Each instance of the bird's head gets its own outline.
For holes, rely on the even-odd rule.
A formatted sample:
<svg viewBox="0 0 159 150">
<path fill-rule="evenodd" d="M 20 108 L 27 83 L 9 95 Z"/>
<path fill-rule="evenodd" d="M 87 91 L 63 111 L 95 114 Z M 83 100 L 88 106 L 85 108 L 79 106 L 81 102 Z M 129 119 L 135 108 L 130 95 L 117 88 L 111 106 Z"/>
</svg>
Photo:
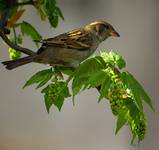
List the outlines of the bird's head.
<svg viewBox="0 0 159 150">
<path fill-rule="evenodd" d="M 118 32 L 113 28 L 113 26 L 108 23 L 104 21 L 96 21 L 92 22 L 84 27 L 88 29 L 89 29 L 94 32 L 95 32 L 95 33 L 99 39 L 100 41 L 104 41 L 106 39 L 111 36 L 115 37 L 119 37 L 120 36 Z"/>
</svg>

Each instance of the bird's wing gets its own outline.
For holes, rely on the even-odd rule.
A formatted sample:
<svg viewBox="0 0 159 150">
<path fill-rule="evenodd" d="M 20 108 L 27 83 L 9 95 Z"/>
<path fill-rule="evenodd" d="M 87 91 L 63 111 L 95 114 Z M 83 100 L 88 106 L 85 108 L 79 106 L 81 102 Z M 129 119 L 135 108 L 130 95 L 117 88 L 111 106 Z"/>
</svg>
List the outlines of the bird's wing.
<svg viewBox="0 0 159 150">
<path fill-rule="evenodd" d="M 92 39 L 90 33 L 89 33 L 82 29 L 76 29 L 78 30 L 73 30 L 73 31 L 62 34 L 57 36 L 53 38 L 46 39 L 42 41 L 40 41 L 44 44 L 41 46 L 51 46 L 55 47 L 71 49 L 75 49 L 81 51 L 87 50 L 91 47 L 93 43 L 92 44 Z"/>
</svg>

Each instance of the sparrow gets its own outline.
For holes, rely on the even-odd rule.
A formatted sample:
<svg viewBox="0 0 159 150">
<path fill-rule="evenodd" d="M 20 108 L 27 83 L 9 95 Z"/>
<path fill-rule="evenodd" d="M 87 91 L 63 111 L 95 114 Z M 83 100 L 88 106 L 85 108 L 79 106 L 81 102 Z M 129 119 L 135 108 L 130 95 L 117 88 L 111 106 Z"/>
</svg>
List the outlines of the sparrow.
<svg viewBox="0 0 159 150">
<path fill-rule="evenodd" d="M 37 63 L 48 64 L 54 67 L 55 66 L 73 67 L 75 68 L 83 61 L 93 54 L 98 47 L 100 43 L 110 37 L 118 37 L 120 36 L 118 32 L 114 29 L 112 25 L 104 21 L 95 21 L 88 24 L 83 27 L 76 29 L 73 30 L 69 32 L 61 34 L 52 38 L 45 39 L 41 41 L 37 41 L 43 44 L 41 46 L 38 50 L 35 55 L 32 55 L 18 59 L 19 60 L 14 60 L 2 62 L 6 67 L 6 68 L 10 70 L 23 65 L 33 62 Z"/>
</svg>

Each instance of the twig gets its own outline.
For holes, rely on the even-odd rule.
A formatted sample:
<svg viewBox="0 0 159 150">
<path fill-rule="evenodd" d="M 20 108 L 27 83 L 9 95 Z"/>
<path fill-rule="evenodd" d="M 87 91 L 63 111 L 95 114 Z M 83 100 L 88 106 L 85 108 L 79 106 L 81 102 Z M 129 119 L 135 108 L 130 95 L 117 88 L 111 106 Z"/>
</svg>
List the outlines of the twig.
<svg viewBox="0 0 159 150">
<path fill-rule="evenodd" d="M 12 48 L 16 50 L 26 54 L 29 55 L 35 55 L 36 53 L 29 49 L 25 48 L 22 47 L 15 44 L 9 40 L 5 33 L 6 27 L 5 29 L 6 23 L 8 18 L 9 8 L 5 8 L 2 13 L 0 20 L 0 36 L 7 45 Z M 12 1 L 8 1 L 8 2 L 8 6 L 10 4 L 9 2 L 13 2 Z M 30 4 L 32 2 L 33 4 L 33 0 L 30 0 Z"/>
<path fill-rule="evenodd" d="M 29 49 L 21 47 L 21 46 L 16 45 L 10 41 L 3 31 L 1 29 L 0 31 L 0 35 L 3 40 L 3 42 L 4 40 L 6 44 L 10 47 L 16 50 L 26 54 L 29 55 L 35 55 L 36 53 Z"/>
</svg>

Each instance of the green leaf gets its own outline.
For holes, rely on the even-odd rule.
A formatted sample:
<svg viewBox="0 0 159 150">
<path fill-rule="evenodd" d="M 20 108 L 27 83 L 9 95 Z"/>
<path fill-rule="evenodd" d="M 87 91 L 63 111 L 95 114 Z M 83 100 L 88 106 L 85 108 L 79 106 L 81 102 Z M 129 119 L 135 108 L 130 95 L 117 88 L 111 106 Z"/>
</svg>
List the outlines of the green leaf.
<svg viewBox="0 0 159 150">
<path fill-rule="evenodd" d="M 87 83 L 88 79 L 89 78 L 83 77 L 81 78 L 74 78 L 72 84 L 72 88 L 73 94 L 74 96 L 78 94 L 82 88 L 82 86 L 83 88 L 86 83 Z"/>
<path fill-rule="evenodd" d="M 54 103 L 55 106 L 57 106 L 58 110 L 61 111 L 62 105 L 63 107 L 64 99 L 71 96 L 69 92 L 68 86 L 64 84 L 66 83 L 62 82 L 59 82 L 62 83 L 61 88 L 58 93 L 58 95 L 57 99 Z"/>
<path fill-rule="evenodd" d="M 36 88 L 39 88 L 45 85 L 52 77 L 54 73 L 53 72 L 49 72 L 51 73 L 46 74 L 42 81 L 40 82 Z"/>
<path fill-rule="evenodd" d="M 129 114 L 128 110 L 123 110 L 119 112 L 117 122 L 115 134 L 117 134 L 122 127 L 127 123 L 128 119 L 128 112 Z"/>
<path fill-rule="evenodd" d="M 124 72 L 122 73 L 121 74 L 121 78 L 125 86 L 130 90 L 131 90 L 132 93 L 134 98 L 133 98 L 136 104 L 139 109 L 139 110 L 143 111 L 143 106 L 141 94 L 138 88 L 134 83 L 129 73 L 125 72 Z"/>
<path fill-rule="evenodd" d="M 75 68 L 67 67 L 60 66 L 56 66 L 55 68 L 54 66 L 54 69 L 63 73 L 70 76 L 71 75 L 72 75 L 75 70 Z"/>
<path fill-rule="evenodd" d="M 58 14 L 61 18 L 63 21 L 64 19 L 64 17 L 60 8 L 58 7 L 56 7 L 56 10 Z"/>
<path fill-rule="evenodd" d="M 91 74 L 102 69 L 104 69 L 104 67 L 102 63 L 100 62 L 98 58 L 94 57 L 93 57 L 91 58 L 90 58 L 85 61 L 81 64 L 79 66 L 76 70 L 75 75 L 77 77 L 87 77 L 93 75 Z"/>
<path fill-rule="evenodd" d="M 63 82 L 58 82 L 50 84 L 47 87 L 42 90 L 42 93 L 46 94 L 44 96 L 46 108 L 48 113 L 50 112 L 50 109 L 53 104 L 57 107 L 60 112 L 62 107 L 62 106 L 64 102 L 64 99 L 71 96 L 69 92 L 69 91 L 67 83 Z"/>
<path fill-rule="evenodd" d="M 96 87 L 102 84 L 105 79 L 107 75 L 105 71 L 104 70 L 100 70 L 95 72 L 89 77 L 87 82 L 89 82 L 87 84 L 91 86 L 89 87 Z"/>
<path fill-rule="evenodd" d="M 21 52 L 14 49 L 10 47 L 9 50 L 9 56 L 10 60 L 16 60 L 20 58 L 21 56 Z M 16 43 L 21 44 L 22 43 L 22 39 L 20 35 L 19 34 L 17 38 L 15 35 L 14 39 L 13 39 L 9 37 L 11 41 L 15 44 L 18 44 Z"/>
<path fill-rule="evenodd" d="M 140 84 L 131 74 L 127 72 L 123 72 L 121 75 L 121 77 L 125 83 L 125 84 L 132 92 L 134 96 L 136 102 L 141 110 L 142 110 L 142 102 L 143 100 L 150 106 L 152 110 L 154 110 L 152 101 L 148 95 Z"/>
<path fill-rule="evenodd" d="M 48 69 L 40 71 L 35 74 L 27 81 L 23 87 L 23 89 L 26 87 L 36 83 L 38 83 L 40 84 L 36 87 L 38 88 L 42 86 L 48 82 L 52 77 L 54 74 L 53 70 L 52 72 L 52 67 L 51 69 Z"/>
<path fill-rule="evenodd" d="M 52 106 L 53 102 L 51 98 L 50 98 L 48 94 L 45 94 L 44 96 L 46 109 L 49 114 L 50 108 Z M 46 90 L 46 89 L 45 88 L 45 90 Z"/>
<path fill-rule="evenodd" d="M 140 90 L 137 92 L 140 92 L 140 95 L 143 100 L 150 106 L 152 110 L 154 110 L 153 103 L 151 99 L 148 95 L 140 84 L 133 76 L 133 74 L 132 76 L 129 72 L 129 76 L 130 76 L 132 81 L 135 86 L 136 86 L 137 90 Z"/>
<path fill-rule="evenodd" d="M 122 56 L 113 51 L 108 52 L 110 53 L 102 52 L 101 51 L 101 56 L 104 60 L 105 62 L 110 64 L 115 67 L 116 66 L 120 69 L 124 68 L 126 66 L 126 62 L 125 61 L 122 57 Z"/>
<path fill-rule="evenodd" d="M 143 115 L 143 111 L 140 111 L 139 109 L 134 102 L 134 100 L 130 98 L 127 98 L 125 101 L 125 105 L 127 108 L 128 110 L 129 108 L 129 114 L 131 118 L 131 120 L 136 120 L 136 118 L 137 118 L 142 115 Z"/>
<path fill-rule="evenodd" d="M 55 28 L 57 27 L 59 20 L 59 16 L 63 21 L 64 19 L 64 17 L 59 7 L 56 6 L 56 1 L 54 0 L 44 0 L 44 10 L 46 14 L 51 25 Z"/>
<path fill-rule="evenodd" d="M 107 93 L 109 88 L 110 88 L 112 82 L 111 81 L 110 77 L 109 76 L 105 76 L 105 79 L 101 87 L 100 92 L 100 96 L 98 102 L 100 102 L 102 98 L 106 96 Z"/>
<path fill-rule="evenodd" d="M 20 25 L 21 25 L 21 31 L 23 35 L 27 35 L 27 36 L 31 37 L 31 38 L 34 42 L 34 40 L 37 41 L 35 40 L 39 41 L 43 38 L 42 37 L 38 32 L 32 25 L 27 22 L 23 21 Z M 34 43 L 37 45 L 37 42 Z"/>
<path fill-rule="evenodd" d="M 56 10 L 53 14 L 48 16 L 49 21 L 51 25 L 55 28 L 58 26 L 58 13 L 57 15 Z"/>
<path fill-rule="evenodd" d="M 20 58 L 21 56 L 21 52 L 14 50 L 16 49 L 9 48 L 9 56 L 10 60 L 16 60 Z"/>
<path fill-rule="evenodd" d="M 81 64 L 80 65 L 76 70 L 74 76 L 73 83 L 72 81 L 72 86 L 73 94 L 75 95 L 79 93 L 79 92 L 82 88 L 83 87 L 88 83 L 89 77 L 90 77 L 95 73 L 100 70 L 104 68 L 103 64 L 100 62 L 98 58 L 94 57 L 93 57 L 89 59 L 88 59 Z"/>
</svg>

